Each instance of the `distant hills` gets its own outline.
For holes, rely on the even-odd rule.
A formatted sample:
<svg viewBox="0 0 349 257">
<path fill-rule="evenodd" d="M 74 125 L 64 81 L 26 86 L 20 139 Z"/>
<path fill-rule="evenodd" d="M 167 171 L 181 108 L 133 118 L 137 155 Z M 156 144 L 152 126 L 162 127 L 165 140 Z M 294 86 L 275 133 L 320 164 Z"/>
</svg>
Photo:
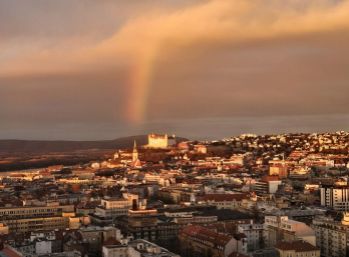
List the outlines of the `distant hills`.
<svg viewBox="0 0 349 257">
<path fill-rule="evenodd" d="M 143 145 L 147 144 L 147 135 L 139 135 L 137 136 L 124 137 L 112 140 L 92 141 L 69 141 L 59 140 L 55 141 L 35 140 L 0 140 L 0 152 L 5 153 L 17 153 L 21 152 L 26 153 L 37 153 L 60 152 L 69 152 L 82 150 L 97 149 L 105 150 L 106 149 L 116 149 L 131 148 L 135 139 L 138 145 Z M 184 141 L 188 139 L 178 137 L 176 138 L 177 142 Z"/>
</svg>

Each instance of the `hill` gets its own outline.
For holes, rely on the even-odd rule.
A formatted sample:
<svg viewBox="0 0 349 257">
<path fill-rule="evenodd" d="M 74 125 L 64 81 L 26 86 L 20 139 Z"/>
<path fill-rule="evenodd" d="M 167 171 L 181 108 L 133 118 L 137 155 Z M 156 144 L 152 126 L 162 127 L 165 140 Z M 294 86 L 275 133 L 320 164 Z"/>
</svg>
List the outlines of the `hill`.
<svg viewBox="0 0 349 257">
<path fill-rule="evenodd" d="M 83 150 L 96 149 L 102 150 L 111 149 L 116 149 L 131 148 L 135 139 L 138 145 L 142 145 L 147 144 L 147 135 L 139 135 L 137 136 L 124 137 L 112 140 L 92 141 L 59 141 L 31 140 L 0 140 L 0 153 L 37 153 L 60 152 L 70 152 Z M 180 142 L 186 140 L 185 138 L 176 138 L 177 142 Z"/>
</svg>

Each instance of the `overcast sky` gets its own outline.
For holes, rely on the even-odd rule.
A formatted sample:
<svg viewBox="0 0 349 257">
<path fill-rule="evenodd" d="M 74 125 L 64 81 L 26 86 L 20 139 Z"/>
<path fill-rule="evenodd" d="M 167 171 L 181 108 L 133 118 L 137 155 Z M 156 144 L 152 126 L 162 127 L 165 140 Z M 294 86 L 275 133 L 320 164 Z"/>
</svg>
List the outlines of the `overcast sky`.
<svg viewBox="0 0 349 257">
<path fill-rule="evenodd" d="M 245 132 L 266 133 L 305 131 L 349 130 L 349 1 L 331 0 L 213 0 L 209 1 L 191 0 L 145 0 L 139 1 L 117 0 L 0 0 L 0 138 L 43 139 L 70 139 L 81 140 L 109 139 L 121 136 L 154 132 L 168 132 L 196 138 L 219 138 Z"/>
</svg>

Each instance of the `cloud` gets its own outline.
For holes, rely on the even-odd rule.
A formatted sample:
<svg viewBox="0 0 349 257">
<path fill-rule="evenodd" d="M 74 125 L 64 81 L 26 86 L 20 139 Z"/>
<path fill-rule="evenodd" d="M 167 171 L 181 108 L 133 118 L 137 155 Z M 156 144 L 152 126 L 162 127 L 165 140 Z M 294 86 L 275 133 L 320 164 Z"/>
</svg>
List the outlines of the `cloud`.
<svg viewBox="0 0 349 257">
<path fill-rule="evenodd" d="M 103 62 L 118 64 L 124 61 L 139 61 L 143 54 L 147 59 L 151 55 L 155 55 L 176 48 L 199 44 L 226 44 L 248 42 L 280 37 L 290 37 L 305 34 L 349 28 L 349 1 L 339 1 L 321 0 L 311 1 L 289 0 L 284 1 L 272 0 L 254 0 L 250 1 L 238 0 L 234 1 L 222 0 L 211 0 L 169 11 L 162 11 L 139 13 L 118 26 L 109 26 L 108 33 L 112 34 L 111 29 L 117 30 L 114 34 L 96 42 L 92 40 L 81 42 L 78 37 L 63 37 L 61 44 L 48 46 L 44 49 L 13 58 L 9 58 L 7 65 L 2 64 L 2 75 L 11 74 L 11 71 L 26 72 L 44 72 L 48 70 L 64 71 L 68 70 L 67 63 L 70 69 L 85 69 L 90 66 L 97 68 Z M 71 34 L 82 30 L 84 34 L 97 33 L 100 26 L 89 28 L 90 24 L 99 23 L 97 18 L 83 26 L 82 22 L 72 30 L 66 22 L 60 30 L 69 30 Z M 76 10 L 85 10 L 80 6 L 75 6 Z M 121 13 L 116 11 L 115 5 L 113 9 L 116 15 Z M 100 6 L 92 3 L 89 3 L 94 7 Z M 101 2 L 103 6 L 110 1 Z M 13 60 L 13 66 L 9 65 Z M 50 22 L 49 17 L 45 18 Z"/>
<path fill-rule="evenodd" d="M 316 112 L 313 108 L 314 100 L 307 103 L 307 99 L 318 86 L 326 93 L 327 81 L 317 79 L 319 69 L 326 67 L 331 70 L 327 64 L 330 54 L 336 54 L 338 61 L 347 64 L 348 57 L 344 52 L 341 56 L 340 50 L 348 50 L 344 43 L 338 47 L 336 42 L 327 40 L 326 35 L 332 35 L 340 41 L 349 42 L 342 31 L 348 32 L 349 20 L 349 1 L 313 0 L 306 1 L 298 0 L 213 0 L 209 1 L 182 1 L 174 6 L 172 0 L 156 7 L 162 1 L 156 2 L 148 1 L 135 9 L 133 5 L 120 8 L 109 1 L 100 1 L 101 5 L 89 0 L 84 8 L 81 4 L 75 6 L 68 16 L 67 22 L 61 17 L 52 17 L 36 10 L 28 11 L 42 17 L 50 25 L 43 24 L 43 33 L 35 31 L 39 24 L 32 26 L 29 33 L 19 30 L 20 26 L 15 27 L 15 33 L 7 28 L 7 35 L 16 34 L 4 44 L 5 50 L 0 53 L 0 77 L 53 76 L 67 76 L 72 77 L 76 74 L 95 74 L 96 79 L 89 81 L 90 88 L 94 80 L 98 89 L 98 75 L 107 74 L 110 79 L 115 75 L 115 87 L 125 87 L 126 108 L 121 109 L 131 123 L 141 123 L 148 117 L 200 115 L 224 116 L 229 115 L 227 109 L 233 109 L 234 115 L 246 115 L 257 109 L 256 105 L 263 104 L 265 113 L 277 112 L 279 109 L 260 99 L 256 87 L 250 89 L 244 85 L 260 84 L 275 100 L 277 104 L 285 107 L 280 111 L 286 113 L 307 111 Z M 286 96 L 275 93 L 275 84 L 284 83 L 283 79 L 288 70 L 298 77 L 290 79 L 298 90 L 309 87 L 303 96 L 288 101 Z M 338 88 L 342 88 L 343 73 L 332 70 L 331 77 Z M 322 41 L 326 42 L 318 52 L 313 52 L 311 60 L 306 57 L 314 44 L 318 46 Z M 190 95 L 197 95 L 190 107 L 168 93 L 190 101 Z M 324 110 L 328 107 L 326 96 L 316 93 L 326 104 L 317 108 Z M 22 34 L 27 45 L 19 43 L 11 45 Z M 71 1 L 66 1 L 60 5 L 60 10 L 67 10 Z M 251 99 L 258 103 L 254 105 L 251 112 L 246 105 Z M 279 59 L 280 54 L 291 61 L 287 65 Z M 210 100 L 216 102 L 215 106 L 201 107 Z M 151 87 L 159 89 L 155 96 L 150 93 Z M 336 105 L 332 112 L 337 112 L 344 106 Z M 89 10 L 81 21 L 77 21 L 85 12 L 85 7 Z M 234 94 L 240 96 L 238 100 L 231 101 Z M 285 91 L 290 92 L 290 84 L 286 83 Z M 158 108 L 154 103 L 161 104 L 167 108 Z M 295 41 L 302 42 L 308 46 L 298 45 Z M 340 95 L 335 95 L 331 98 L 339 100 Z M 273 71 L 279 71 L 281 75 L 273 75 Z M 340 70 L 339 62 L 334 65 Z M 326 53 L 328 45 L 332 50 Z M 301 61 L 307 64 L 300 67 Z M 93 15 L 96 7 L 97 16 Z M 300 57 L 296 61 L 293 56 Z M 76 84 L 82 81 L 78 78 Z M 200 87 L 194 85 L 200 83 Z"/>
<path fill-rule="evenodd" d="M 175 49 L 197 48 L 201 45 L 213 45 L 217 48 L 226 46 L 235 47 L 242 44 L 276 39 L 297 37 L 309 34 L 320 33 L 343 29 L 347 29 L 349 24 L 349 1 L 335 3 L 328 1 L 310 1 L 306 3 L 302 1 L 277 1 L 265 1 L 261 0 L 249 1 L 211 1 L 166 15 L 153 17 L 142 17 L 127 24 L 112 38 L 105 43 L 105 48 L 109 49 L 113 46 L 118 46 L 121 54 L 126 54 L 133 59 L 141 76 L 132 87 L 136 88 L 131 96 L 132 101 L 129 114 L 136 122 L 144 119 L 146 106 L 145 102 L 147 98 L 152 76 L 151 72 L 157 61 L 165 56 L 171 58 L 168 54 Z"/>
</svg>

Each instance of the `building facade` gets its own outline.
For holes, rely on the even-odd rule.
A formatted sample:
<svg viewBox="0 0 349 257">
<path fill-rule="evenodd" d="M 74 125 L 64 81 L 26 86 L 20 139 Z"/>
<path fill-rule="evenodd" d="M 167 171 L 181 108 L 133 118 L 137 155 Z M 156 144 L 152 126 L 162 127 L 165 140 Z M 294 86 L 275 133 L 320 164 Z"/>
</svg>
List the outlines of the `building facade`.
<svg viewBox="0 0 349 257">
<path fill-rule="evenodd" d="M 63 206 L 59 205 L 55 205 L 53 206 L 34 206 L 12 207 L 8 207 L 0 208 L 0 222 L 6 224 L 10 232 L 28 232 L 42 230 L 47 230 L 64 229 L 69 228 L 69 217 L 75 217 L 74 209 L 74 205 L 67 205 Z"/>
<path fill-rule="evenodd" d="M 321 205 L 324 206 L 331 208 L 337 211 L 345 211 L 349 210 L 349 186 L 324 186 L 320 188 L 321 201 Z"/>
<path fill-rule="evenodd" d="M 169 144 L 168 140 L 168 136 L 167 134 L 163 135 L 157 134 L 149 134 L 148 137 L 148 145 L 145 147 L 150 148 L 167 148 Z"/>
<path fill-rule="evenodd" d="M 240 253 L 246 253 L 247 249 L 247 243 L 243 240 L 237 240 L 232 236 L 226 234 L 218 233 L 214 231 L 207 228 L 200 226 L 190 225 L 183 228 L 180 233 L 179 236 L 181 256 L 186 257 L 227 257 L 235 252 Z"/>
<path fill-rule="evenodd" d="M 295 241 L 291 242 L 281 242 L 276 245 L 275 248 L 278 252 L 279 253 L 279 257 L 320 257 L 320 248 L 316 247 L 309 243 L 304 241 Z"/>
<path fill-rule="evenodd" d="M 348 252 L 349 244 L 349 216 L 345 215 L 342 222 L 334 221 L 333 219 L 324 217 L 318 218 L 313 220 L 312 226 L 315 231 L 316 235 L 316 241 L 317 245 L 321 250 L 321 256 L 326 257 L 331 257 L 329 256 L 338 257 L 342 257 L 349 256 L 349 250 Z"/>
<path fill-rule="evenodd" d="M 252 222 L 249 224 L 239 224 L 237 228 L 238 232 L 243 234 L 246 236 L 247 246 L 247 251 L 249 252 L 253 252 L 260 249 L 264 247 L 264 240 L 263 236 L 264 228 L 263 224 L 253 224 Z"/>
<path fill-rule="evenodd" d="M 316 240 L 315 231 L 309 226 L 302 222 L 297 221 L 289 219 L 288 216 L 266 216 L 264 226 L 264 240 L 267 247 L 271 247 L 275 246 L 278 242 L 284 241 L 289 242 L 297 240 L 302 240 L 307 242 L 313 245 L 316 245 Z"/>
</svg>

